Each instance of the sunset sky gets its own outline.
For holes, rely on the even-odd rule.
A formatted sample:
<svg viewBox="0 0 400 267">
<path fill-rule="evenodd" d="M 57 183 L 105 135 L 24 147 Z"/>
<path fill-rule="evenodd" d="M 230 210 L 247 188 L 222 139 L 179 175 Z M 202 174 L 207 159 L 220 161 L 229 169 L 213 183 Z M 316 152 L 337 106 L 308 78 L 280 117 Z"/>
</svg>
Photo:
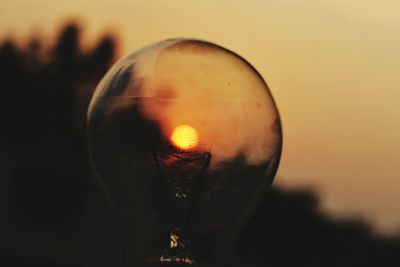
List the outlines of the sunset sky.
<svg viewBox="0 0 400 267">
<path fill-rule="evenodd" d="M 32 35 L 39 35 L 51 40 L 66 20 L 75 19 L 81 21 L 85 33 L 84 44 L 88 46 L 102 33 L 113 33 L 121 43 L 118 52 L 122 55 L 153 42 L 172 37 L 191 37 L 203 39 L 222 45 L 246 58 L 261 74 L 268 84 L 276 101 L 282 117 L 284 136 L 283 156 L 276 181 L 277 185 L 293 188 L 310 187 L 316 190 L 321 198 L 323 209 L 336 216 L 361 216 L 377 225 L 380 230 L 386 232 L 400 232 L 400 164 L 399 160 L 400 142 L 400 2 L 395 0 L 339 0 L 335 1 L 321 0 L 247 0 L 206 0 L 199 1 L 185 0 L 154 1 L 148 0 L 124 0 L 116 1 L 94 0 L 70 1 L 38 0 L 1 0 L 0 5 L 0 36 L 18 41 L 22 44 Z"/>
</svg>

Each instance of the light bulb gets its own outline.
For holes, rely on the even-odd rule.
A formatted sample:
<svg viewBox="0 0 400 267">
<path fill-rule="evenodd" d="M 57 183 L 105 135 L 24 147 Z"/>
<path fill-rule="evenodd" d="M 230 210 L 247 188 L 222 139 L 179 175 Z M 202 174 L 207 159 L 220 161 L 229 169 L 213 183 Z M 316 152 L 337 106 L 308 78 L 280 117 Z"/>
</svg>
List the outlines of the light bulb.
<svg viewBox="0 0 400 267">
<path fill-rule="evenodd" d="M 275 103 L 265 82 L 258 72 L 240 56 L 220 46 L 204 41 L 185 39 L 173 39 L 151 45 L 120 60 L 109 70 L 96 89 L 88 111 L 88 139 L 90 154 L 95 171 L 111 199 L 120 220 L 126 243 L 126 266 L 149 267 L 174 266 L 219 267 L 228 265 L 241 231 L 272 182 L 279 163 L 282 141 L 280 119 Z"/>
</svg>

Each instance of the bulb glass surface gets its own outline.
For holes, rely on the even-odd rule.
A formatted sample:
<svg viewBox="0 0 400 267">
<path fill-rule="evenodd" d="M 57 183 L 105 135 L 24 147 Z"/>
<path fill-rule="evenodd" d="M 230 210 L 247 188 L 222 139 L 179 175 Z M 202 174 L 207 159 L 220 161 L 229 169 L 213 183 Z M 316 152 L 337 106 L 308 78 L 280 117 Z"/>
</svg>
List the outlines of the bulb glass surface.
<svg viewBox="0 0 400 267">
<path fill-rule="evenodd" d="M 176 39 L 165 41 L 149 46 L 118 61 L 105 76 L 97 87 L 88 111 L 88 139 L 91 158 L 97 175 L 107 190 L 121 221 L 127 242 L 126 261 L 127 266 L 147 267 L 154 266 L 223 266 L 227 264 L 243 227 L 272 182 L 279 163 L 282 140 L 280 119 L 275 103 L 265 82 L 256 70 L 240 56 L 220 46 L 203 41 L 186 39 Z"/>
</svg>

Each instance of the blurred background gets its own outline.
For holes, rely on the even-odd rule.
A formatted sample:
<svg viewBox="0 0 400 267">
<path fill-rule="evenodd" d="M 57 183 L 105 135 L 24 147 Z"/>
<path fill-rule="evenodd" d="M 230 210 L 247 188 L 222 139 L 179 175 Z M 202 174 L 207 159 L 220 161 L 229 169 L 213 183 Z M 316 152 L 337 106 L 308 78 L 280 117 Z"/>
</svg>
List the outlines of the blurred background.
<svg viewBox="0 0 400 267">
<path fill-rule="evenodd" d="M 120 245 L 118 229 L 110 208 L 92 173 L 87 155 L 85 139 L 85 113 L 92 94 L 98 82 L 112 64 L 123 55 L 150 43 L 173 37 L 194 37 L 217 43 L 234 51 L 250 61 L 266 80 L 281 111 L 284 135 L 283 157 L 273 188 L 260 205 L 245 230 L 235 255 L 234 266 L 399 266 L 400 262 L 400 183 L 398 154 L 400 150 L 400 81 L 397 76 L 400 65 L 400 2 L 391 0 L 318 1 L 306 0 L 297 1 L 281 0 L 162 1 L 140 0 L 98 1 L 1 0 L 0 5 L 0 130 L 0 265 L 5 266 L 115 266 L 120 262 Z"/>
</svg>

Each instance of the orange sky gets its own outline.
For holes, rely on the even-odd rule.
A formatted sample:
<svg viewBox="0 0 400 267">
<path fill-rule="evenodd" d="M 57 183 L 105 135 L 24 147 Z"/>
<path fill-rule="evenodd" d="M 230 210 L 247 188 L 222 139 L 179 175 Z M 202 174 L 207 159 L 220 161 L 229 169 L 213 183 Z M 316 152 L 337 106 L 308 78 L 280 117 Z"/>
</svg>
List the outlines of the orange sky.
<svg viewBox="0 0 400 267">
<path fill-rule="evenodd" d="M 383 231 L 400 231 L 400 216 L 398 205 L 400 201 L 400 167 L 398 154 L 400 150 L 400 81 L 398 73 L 400 66 L 400 2 L 395 0 L 356 0 L 352 1 L 304 0 L 256 0 L 248 1 L 206 0 L 198 1 L 176 0 L 163 1 L 137 0 L 106 1 L 100 0 L 64 1 L 42 0 L 1 0 L 0 5 L 0 36 L 23 40 L 35 31 L 47 36 L 53 35 L 65 19 L 81 17 L 89 40 L 104 31 L 115 32 L 122 42 L 121 52 L 125 53 L 161 39 L 176 37 L 196 37 L 217 43 L 240 54 L 255 66 L 268 83 L 280 110 L 283 122 L 284 138 L 284 152 L 276 183 L 289 187 L 310 186 L 317 189 L 323 201 L 323 208 L 337 215 L 361 215 L 373 222 Z"/>
</svg>

